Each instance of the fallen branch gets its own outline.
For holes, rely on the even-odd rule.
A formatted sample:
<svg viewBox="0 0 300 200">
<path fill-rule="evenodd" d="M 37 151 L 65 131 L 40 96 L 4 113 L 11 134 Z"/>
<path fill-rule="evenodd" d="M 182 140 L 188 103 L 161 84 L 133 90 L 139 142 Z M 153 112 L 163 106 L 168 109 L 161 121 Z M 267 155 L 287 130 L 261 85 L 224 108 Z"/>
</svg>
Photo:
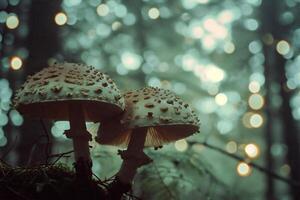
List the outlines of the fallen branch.
<svg viewBox="0 0 300 200">
<path fill-rule="evenodd" d="M 188 143 L 192 145 L 195 144 L 200 144 L 208 148 L 216 151 L 234 159 L 239 161 L 247 163 L 250 166 L 264 173 L 268 174 L 272 177 L 276 179 L 284 182 L 295 187 L 299 187 L 300 185 L 300 183 L 289 178 L 284 177 L 263 167 L 255 163 L 248 161 L 244 160 L 246 159 L 242 157 L 235 154 L 228 153 L 228 152 L 219 147 L 209 144 L 206 142 L 190 142 Z"/>
</svg>

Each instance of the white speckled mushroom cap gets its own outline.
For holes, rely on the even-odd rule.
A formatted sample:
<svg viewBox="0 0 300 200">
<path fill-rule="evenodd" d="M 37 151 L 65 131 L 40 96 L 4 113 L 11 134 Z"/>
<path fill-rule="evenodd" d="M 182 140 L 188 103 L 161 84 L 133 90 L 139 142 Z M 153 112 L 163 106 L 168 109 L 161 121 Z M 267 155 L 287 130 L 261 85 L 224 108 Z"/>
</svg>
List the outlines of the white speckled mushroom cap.
<svg viewBox="0 0 300 200">
<path fill-rule="evenodd" d="M 145 146 L 159 146 L 165 143 L 184 138 L 191 135 L 199 130 L 199 121 L 195 113 L 188 104 L 185 103 L 173 93 L 168 90 L 150 87 L 147 88 L 131 91 L 124 94 L 126 105 L 125 111 L 121 118 L 114 121 L 104 122 L 100 127 L 97 138 L 96 140 L 101 144 L 107 144 L 121 146 L 126 146 L 129 141 L 132 129 L 139 128 L 148 128 L 145 144 Z"/>
<path fill-rule="evenodd" d="M 26 81 L 16 93 L 14 100 L 14 105 L 19 112 L 30 117 L 64 120 L 68 120 L 68 104 L 71 102 L 76 104 L 76 103 L 84 109 L 85 117 L 87 121 L 100 121 L 104 119 L 120 113 L 124 110 L 125 105 L 124 100 L 119 90 L 111 78 L 107 75 L 92 67 L 83 64 L 65 63 L 59 63 L 49 67 L 45 68 L 32 76 L 28 76 Z"/>
</svg>

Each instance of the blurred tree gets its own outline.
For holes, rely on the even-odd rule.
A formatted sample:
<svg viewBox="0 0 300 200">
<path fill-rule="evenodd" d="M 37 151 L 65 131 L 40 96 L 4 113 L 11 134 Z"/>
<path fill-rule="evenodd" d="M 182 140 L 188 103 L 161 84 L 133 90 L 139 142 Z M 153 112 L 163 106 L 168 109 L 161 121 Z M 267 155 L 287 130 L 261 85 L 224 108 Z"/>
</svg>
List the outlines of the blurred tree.
<svg viewBox="0 0 300 200">
<path fill-rule="evenodd" d="M 23 59 L 26 58 L 27 51 L 24 46 L 27 34 L 26 29 L 26 15 L 23 11 L 28 5 L 28 1 L 18 2 L 12 2 L 2 1 L 0 4 L 0 39 L 1 43 L 0 48 L 1 65 L 0 74 L 1 74 L 0 99 L 1 104 L 0 109 L 1 116 L 0 117 L 0 129 L 1 135 L 0 139 L 1 153 L 0 151 L 1 158 L 12 164 L 16 164 L 18 159 L 18 155 L 15 148 L 19 141 L 18 139 L 20 132 L 17 127 L 22 125 L 23 119 L 21 115 L 16 110 L 10 109 L 11 99 L 13 93 L 12 91 L 16 89 L 22 80 L 23 74 Z"/>
<path fill-rule="evenodd" d="M 63 32 L 65 39 L 63 57 L 69 60 L 81 61 L 95 66 L 104 71 L 108 71 L 122 89 L 135 88 L 141 87 L 145 84 L 170 89 L 179 95 L 193 103 L 199 113 L 202 123 L 202 135 L 192 139 L 200 142 L 204 139 L 203 135 L 210 135 L 209 140 L 216 144 L 223 145 L 232 153 L 236 152 L 240 146 L 239 154 L 244 154 L 244 147 L 250 140 L 262 144 L 260 137 L 255 138 L 247 133 L 259 131 L 263 123 L 262 115 L 258 112 L 259 108 L 247 113 L 247 97 L 250 93 L 245 90 L 249 83 L 246 77 L 250 76 L 255 67 L 250 65 L 256 60 L 260 59 L 260 54 L 250 53 L 247 47 L 252 40 L 257 36 L 253 31 L 257 30 L 257 21 L 249 17 L 254 8 L 260 5 L 258 1 L 244 3 L 239 1 L 228 1 L 220 3 L 213 1 L 141 1 L 137 2 L 117 1 L 91 1 L 84 2 L 80 1 L 63 1 L 63 7 L 68 17 L 67 24 Z M 170 146 L 158 156 L 162 156 L 168 152 L 173 152 L 174 156 L 165 157 L 166 162 L 176 160 L 176 151 L 193 154 L 197 156 L 208 154 L 213 164 L 215 160 L 222 159 L 229 164 L 221 167 L 215 166 L 221 178 L 231 185 L 236 182 L 242 181 L 235 174 L 223 176 L 222 172 L 229 170 L 236 171 L 236 162 L 228 162 L 227 158 L 216 155 L 203 147 L 196 151 L 197 145 L 189 146 L 189 143 L 184 140 L 175 144 L 175 148 Z M 244 184 L 238 184 L 239 197 L 241 200 L 244 193 L 255 196 L 255 190 L 245 191 L 246 184 L 251 184 L 250 180 Z M 179 190 L 173 185 L 177 180 L 171 177 L 166 185 L 178 195 Z M 104 162 L 93 163 L 100 168 L 99 173 L 103 175 L 107 173 Z M 262 87 L 263 83 L 259 77 L 263 76 L 259 70 L 258 76 L 251 78 Z M 249 117 L 243 120 L 246 127 L 240 126 L 240 118 L 245 114 Z M 172 168 L 180 170 L 185 169 L 183 164 Z M 250 172 L 242 169 L 242 176 L 248 176 Z M 259 174 L 248 178 L 256 182 Z M 203 181 L 208 185 L 215 185 L 214 181 Z M 253 62 L 248 65 L 244 63 L 252 58 Z M 225 189 L 219 191 L 221 196 L 225 193 Z M 199 177 L 195 180 L 201 179 L 202 175 L 198 173 Z M 183 177 L 188 171 L 183 170 Z M 263 186 L 256 184 L 257 189 Z M 155 190 L 149 186 L 149 191 Z M 182 198 L 188 194 L 182 194 Z M 143 179 L 148 180 L 145 175 Z M 159 177 L 155 179 L 160 182 Z M 237 19 L 246 21 L 245 23 Z M 52 133 L 57 136 L 60 134 Z"/>
<path fill-rule="evenodd" d="M 263 64 L 265 57 L 260 39 L 261 35 L 256 30 L 262 25 L 259 20 L 259 7 L 262 2 L 257 0 L 215 2 L 217 1 L 194 1 L 186 0 L 178 2 L 162 1 L 142 1 L 138 3 L 115 1 L 91 1 L 85 3 L 78 1 L 64 1 L 63 6 L 68 17 L 68 25 L 65 29 L 65 57 L 88 63 L 108 72 L 114 76 L 121 87 L 126 88 L 128 84 L 133 88 L 141 87 L 145 83 L 149 85 L 170 89 L 192 102 L 197 109 L 203 124 L 202 131 L 205 135 L 210 135 L 209 140 L 216 144 L 224 145 L 227 151 L 233 153 L 237 152 L 249 159 L 254 159 L 259 155 L 260 149 L 264 149 L 264 139 L 255 133 L 263 132 L 264 118 L 269 116 L 271 121 L 272 112 L 264 116 L 262 112 L 265 92 L 269 92 L 270 83 L 264 88 L 265 77 Z M 261 175 L 253 173 L 250 177 L 242 179 L 232 176 L 220 176 L 229 184 L 237 183 L 235 190 L 239 191 L 239 199 L 243 198 L 244 193 L 255 196 L 255 192 L 264 185 L 253 184 L 257 186 L 247 192 L 248 185 L 257 182 L 257 178 L 262 179 Z M 171 152 L 180 151 L 181 146 L 186 154 L 192 152 L 196 155 L 201 155 L 205 152 L 217 159 L 225 159 L 215 155 L 207 150 L 197 152 L 184 141 L 180 141 Z M 251 168 L 245 163 L 238 163 L 236 171 L 241 176 L 250 176 Z M 216 171 L 221 173 L 228 169 L 233 169 L 236 164 L 231 162 L 228 166 L 216 167 Z M 267 148 L 271 164 L 270 150 L 272 146 L 271 138 L 278 142 L 275 136 L 269 136 Z M 271 124 L 267 123 L 266 131 L 271 134 Z M 203 140 L 203 135 L 192 139 L 198 141 Z M 270 196 L 279 196 L 273 193 L 271 188 Z M 270 189 L 273 183 L 269 176 Z"/>
<path fill-rule="evenodd" d="M 287 74 L 285 69 L 287 60 L 284 56 L 286 50 L 281 48 L 279 43 L 285 42 L 286 44 L 290 33 L 293 32 L 293 24 L 284 24 L 280 22 L 280 15 L 287 9 L 285 1 L 275 1 L 265 0 L 262 5 L 262 21 L 263 37 L 265 37 L 264 50 L 266 63 L 265 67 L 267 76 L 266 79 L 269 86 L 268 90 L 270 95 L 271 86 L 272 82 L 279 85 L 280 89 L 279 91 L 282 101 L 278 112 L 282 122 L 282 128 L 281 133 L 283 140 L 288 147 L 286 159 L 291 169 L 291 177 L 296 181 L 300 182 L 300 174 L 299 170 L 300 164 L 300 158 L 299 135 L 297 129 L 295 120 L 292 114 L 292 109 L 290 104 L 293 91 L 287 85 L 288 81 L 286 75 Z M 269 199 L 275 199 L 272 180 L 268 179 L 269 187 L 267 197 Z M 300 199 L 300 191 L 298 187 L 290 187 L 293 195 L 293 199 Z M 270 132 L 266 136 L 266 140 L 269 141 L 268 148 L 268 154 L 269 156 L 272 143 L 272 136 Z M 275 114 L 276 110 L 266 112 L 271 112 L 268 119 L 272 121 L 273 115 Z M 271 168 L 272 158 L 268 157 L 269 168 Z M 271 44 L 267 42 L 268 38 L 276 41 L 270 45 Z M 271 96 L 268 101 L 269 107 L 271 102 Z"/>
<path fill-rule="evenodd" d="M 25 68 L 23 75 L 24 79 L 27 75 L 31 75 L 48 65 L 48 60 L 58 52 L 60 48 L 58 34 L 59 27 L 55 24 L 54 17 L 60 10 L 61 1 L 48 1 L 32 0 L 30 6 L 28 21 L 28 29 L 29 31 L 26 44 L 28 52 L 28 57 L 26 61 Z M 45 148 L 48 148 L 48 141 L 43 135 L 45 134 L 41 123 L 39 120 L 34 120 L 26 118 L 21 128 L 21 132 L 20 141 L 17 147 L 19 158 L 18 163 L 19 165 L 43 163 L 45 160 Z"/>
</svg>

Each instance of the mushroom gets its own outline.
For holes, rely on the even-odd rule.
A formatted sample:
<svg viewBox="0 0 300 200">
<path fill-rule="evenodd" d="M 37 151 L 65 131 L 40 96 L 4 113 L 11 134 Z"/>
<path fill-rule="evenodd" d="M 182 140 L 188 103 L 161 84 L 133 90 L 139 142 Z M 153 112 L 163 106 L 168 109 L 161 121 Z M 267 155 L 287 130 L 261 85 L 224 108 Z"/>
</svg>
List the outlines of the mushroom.
<svg viewBox="0 0 300 200">
<path fill-rule="evenodd" d="M 58 120 L 70 120 L 70 130 L 65 131 L 65 135 L 73 140 L 73 144 L 75 157 L 75 166 L 77 177 L 81 178 L 90 179 L 92 174 L 91 167 L 92 163 L 90 157 L 89 142 L 92 138 L 90 133 L 86 129 L 85 121 L 101 121 L 123 112 L 125 105 L 124 100 L 115 84 L 109 76 L 99 71 L 93 67 L 82 64 L 66 63 L 61 63 L 45 68 L 36 74 L 28 77 L 26 81 L 16 93 L 14 100 L 14 105 L 19 112 L 24 115 L 35 118 L 42 118 Z"/>
<path fill-rule="evenodd" d="M 168 90 L 151 87 L 147 87 L 147 88 L 131 91 L 124 94 L 125 100 L 125 111 L 120 117 L 113 120 L 103 122 L 97 134 L 96 141 L 101 144 L 104 144 L 120 146 L 128 146 L 127 150 L 119 152 L 123 161 L 122 166 L 117 175 L 117 177 L 121 183 L 127 184 L 131 183 L 138 167 L 150 163 L 151 160 L 143 151 L 144 146 L 149 147 L 160 147 L 165 143 L 175 141 L 189 136 L 195 133 L 199 130 L 199 121 L 195 113 L 188 104 L 184 103 L 181 99 Z"/>
</svg>

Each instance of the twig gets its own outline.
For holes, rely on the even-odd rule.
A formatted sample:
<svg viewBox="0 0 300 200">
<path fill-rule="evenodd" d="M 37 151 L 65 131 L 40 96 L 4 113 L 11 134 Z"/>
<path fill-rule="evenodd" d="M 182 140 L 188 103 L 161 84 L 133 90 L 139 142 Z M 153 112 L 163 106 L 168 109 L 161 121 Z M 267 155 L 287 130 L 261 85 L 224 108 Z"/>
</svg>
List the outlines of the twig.
<svg viewBox="0 0 300 200">
<path fill-rule="evenodd" d="M 56 157 L 62 157 L 66 155 L 74 152 L 74 150 L 71 150 L 63 153 L 53 154 L 49 155 L 49 158 Z"/>
<path fill-rule="evenodd" d="M 106 179 L 101 182 L 108 184 L 112 182 L 113 182 L 116 177 L 116 175 L 114 175 L 108 178 L 104 178 Z"/>
<path fill-rule="evenodd" d="M 33 154 L 35 150 L 34 148 L 36 148 L 36 146 L 39 141 L 40 140 L 47 135 L 40 135 L 31 143 L 33 145 L 30 145 L 34 147 L 31 148 L 31 151 L 28 158 L 27 165 L 28 167 L 30 165 L 32 158 Z"/>
<path fill-rule="evenodd" d="M 72 150 L 62 153 L 58 154 L 54 154 L 48 157 L 58 157 L 51 165 L 57 164 L 55 163 L 59 161 L 57 160 L 59 160 L 64 156 L 66 155 L 74 152 L 74 150 Z"/>
<path fill-rule="evenodd" d="M 129 199 L 136 200 L 142 200 L 142 199 L 132 194 L 132 189 L 130 192 L 126 193 L 125 192 L 125 196 L 129 198 Z"/>
<path fill-rule="evenodd" d="M 92 172 L 92 175 L 96 178 L 98 183 L 107 189 L 108 189 L 108 187 L 96 174 Z"/>
<path fill-rule="evenodd" d="M 44 133 L 45 138 L 46 136 L 46 143 L 45 154 L 46 156 L 45 163 L 47 166 L 49 158 L 50 144 L 50 139 L 49 134 L 45 125 L 44 121 L 41 119 L 40 120 Z"/>
<path fill-rule="evenodd" d="M 242 157 L 239 156 L 235 154 L 231 154 L 224 150 L 219 147 L 209 144 L 206 142 L 189 142 L 189 144 L 201 144 L 204 146 L 216 151 L 234 159 L 242 162 L 246 162 L 249 166 L 251 166 L 256 169 L 264 173 L 268 174 L 274 178 L 278 180 L 282 181 L 288 184 L 293 186 L 298 187 L 300 186 L 299 182 L 293 180 L 289 178 L 284 177 L 261 166 L 255 163 L 247 161 Z"/>
</svg>

